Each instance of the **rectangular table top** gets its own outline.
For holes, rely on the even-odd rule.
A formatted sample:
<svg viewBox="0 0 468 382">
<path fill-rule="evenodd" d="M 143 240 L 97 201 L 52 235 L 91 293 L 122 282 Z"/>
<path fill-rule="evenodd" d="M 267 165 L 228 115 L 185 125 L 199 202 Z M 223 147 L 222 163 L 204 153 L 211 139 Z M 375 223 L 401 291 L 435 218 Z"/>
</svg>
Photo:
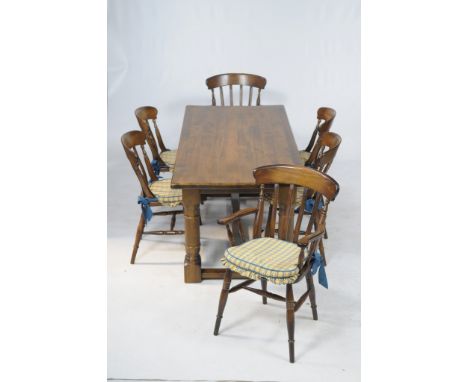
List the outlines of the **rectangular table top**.
<svg viewBox="0 0 468 382">
<path fill-rule="evenodd" d="M 172 188 L 246 188 L 255 187 L 255 181 L 252 172 L 256 167 L 274 164 L 290 164 L 301 165 L 297 147 L 288 120 L 284 106 L 280 105 L 247 107 L 243 106 L 187 106 L 185 113 L 172 181 Z"/>
</svg>

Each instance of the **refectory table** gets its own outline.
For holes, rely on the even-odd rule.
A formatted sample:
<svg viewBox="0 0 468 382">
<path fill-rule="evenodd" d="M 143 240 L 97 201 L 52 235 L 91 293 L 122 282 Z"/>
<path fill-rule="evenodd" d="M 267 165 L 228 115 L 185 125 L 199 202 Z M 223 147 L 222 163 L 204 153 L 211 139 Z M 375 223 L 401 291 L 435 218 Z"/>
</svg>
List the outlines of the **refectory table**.
<svg viewBox="0 0 468 382">
<path fill-rule="evenodd" d="M 186 255 L 184 265 L 184 278 L 186 283 L 196 283 L 206 279 L 221 279 L 224 275 L 224 268 L 202 268 L 200 253 L 200 215 L 199 208 L 202 194 L 238 194 L 257 190 L 252 172 L 256 167 L 274 164 L 288 164 L 301 165 L 297 147 L 290 127 L 284 105 L 247 107 L 243 106 L 186 106 L 185 115 L 172 180 L 172 187 L 182 189 L 185 221 L 185 239 Z"/>
</svg>

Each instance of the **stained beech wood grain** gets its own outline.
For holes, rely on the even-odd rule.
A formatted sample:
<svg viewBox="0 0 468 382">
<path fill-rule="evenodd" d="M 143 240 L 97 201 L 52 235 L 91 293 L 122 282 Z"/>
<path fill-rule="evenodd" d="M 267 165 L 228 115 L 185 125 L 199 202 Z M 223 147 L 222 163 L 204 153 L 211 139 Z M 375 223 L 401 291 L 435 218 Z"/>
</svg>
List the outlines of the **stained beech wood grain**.
<svg viewBox="0 0 468 382">
<path fill-rule="evenodd" d="M 302 164 L 286 113 L 284 106 L 261 106 L 248 108 L 237 106 L 222 107 L 204 106 L 187 106 L 184 119 L 171 187 L 178 188 L 246 188 L 255 187 L 255 180 L 251 172 L 257 167 L 273 164 L 285 164 L 298 165 Z"/>
</svg>

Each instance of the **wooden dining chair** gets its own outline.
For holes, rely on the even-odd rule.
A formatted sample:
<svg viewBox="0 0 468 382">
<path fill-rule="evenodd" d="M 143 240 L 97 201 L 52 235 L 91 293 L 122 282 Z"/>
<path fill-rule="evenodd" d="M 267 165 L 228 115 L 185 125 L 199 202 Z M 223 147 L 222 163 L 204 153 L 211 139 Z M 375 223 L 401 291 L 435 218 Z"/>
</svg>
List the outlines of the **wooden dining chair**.
<svg viewBox="0 0 468 382">
<path fill-rule="evenodd" d="M 320 253 L 316 251 L 319 241 L 323 236 L 329 202 L 334 200 L 339 190 L 339 184 L 326 174 L 303 166 L 280 165 L 258 167 L 254 172 L 256 184 L 260 186 L 260 194 L 257 207 L 244 209 L 218 221 L 219 224 L 225 225 L 231 245 L 225 252 L 222 261 L 226 269 L 220 298 L 214 331 L 214 335 L 218 335 L 223 314 L 229 293 L 233 293 L 243 289 L 261 295 L 265 305 L 268 298 L 285 302 L 287 323 L 290 362 L 294 362 L 294 314 L 309 297 L 313 319 L 318 319 L 315 289 L 312 275 L 318 271 L 319 283 L 328 288 L 325 270 Z M 253 239 L 235 247 L 233 242 L 231 224 L 243 217 L 254 213 Z M 273 188 L 273 214 L 270 214 L 263 225 L 265 199 L 263 194 Z M 295 301 L 292 286 L 304 278 L 305 278 L 308 290 Z M 274 283 L 286 285 L 286 297 L 267 291 L 267 281 Z M 310 215 L 304 215 L 307 190 L 313 192 L 316 202 Z M 294 214 L 296 195 L 298 187 L 305 189 L 298 214 Z M 232 272 L 236 272 L 248 279 L 231 288 Z M 279 229 L 275 231 L 280 194 L 286 195 L 285 203 L 279 207 L 280 214 L 278 219 Z M 258 280 L 261 280 L 261 290 L 248 286 Z M 307 226 L 304 232 L 301 228 L 304 222 Z"/>
<path fill-rule="evenodd" d="M 234 106 L 234 93 L 233 86 L 239 86 L 239 106 L 244 106 L 244 87 L 248 87 L 248 99 L 245 105 L 248 106 L 252 106 L 252 103 L 254 88 L 257 89 L 256 101 L 256 105 L 259 106 L 261 102 L 260 92 L 265 88 L 267 80 L 261 76 L 252 74 L 236 73 L 227 73 L 225 74 L 216 75 L 206 79 L 206 84 L 208 88 L 212 93 L 212 105 L 217 106 L 215 94 L 215 89 L 219 87 L 220 106 L 225 106 L 224 92 L 223 88 L 227 86 L 229 87 L 229 106 Z"/>
<path fill-rule="evenodd" d="M 308 158 L 305 162 L 305 165 L 312 168 L 317 170 L 323 173 L 327 173 L 332 164 L 334 159 L 341 144 L 342 140 L 340 135 L 336 133 L 332 132 L 324 132 L 318 139 Z"/>
<path fill-rule="evenodd" d="M 326 174 L 330 168 L 340 146 L 342 140 L 340 135 L 332 132 L 324 132 L 318 139 L 312 151 L 308 160 L 306 160 L 305 165 Z M 320 239 L 319 244 L 319 249 L 326 267 L 327 263 L 324 246 L 323 239 Z M 328 239 L 328 233 L 325 226 L 324 239 Z M 309 191 L 308 200 L 313 200 L 313 196 Z M 299 193 L 298 196 L 297 205 L 299 205 L 301 196 Z M 312 203 L 308 202 L 308 206 Z M 310 211 L 305 212 L 309 213 Z"/>
<path fill-rule="evenodd" d="M 338 134 L 331 132 L 324 132 L 318 139 L 308 159 L 305 164 L 309 167 L 322 173 L 326 174 L 331 166 L 341 143 L 341 138 Z M 312 210 L 312 206 L 314 199 L 313 191 L 309 189 L 306 196 L 306 205 L 305 214 L 310 214 Z M 297 212 L 301 203 L 302 203 L 303 193 L 306 192 L 304 188 L 298 187 L 296 194 L 295 207 Z M 319 249 L 321 253 L 324 265 L 327 265 L 326 257 L 324 248 L 323 239 L 320 239 L 319 244 Z M 272 214 L 272 197 L 273 199 L 272 193 L 267 191 L 265 194 L 265 200 L 270 203 L 268 214 Z M 324 239 L 329 238 L 325 227 Z"/>
<path fill-rule="evenodd" d="M 182 206 L 182 191 L 171 188 L 171 179 L 159 179 L 145 150 L 146 134 L 140 131 L 131 131 L 122 135 L 121 140 L 124 150 L 137 177 L 141 187 L 141 192 L 138 201 L 142 209 L 135 238 L 131 259 L 131 264 L 134 264 L 140 241 L 143 234 L 158 235 L 169 235 L 184 234 L 184 230 L 175 230 L 176 215 L 183 213 L 183 210 L 174 210 L 153 212 L 151 207 L 175 207 Z M 172 215 L 169 230 L 160 230 L 144 231 L 144 228 L 154 215 L 161 216 Z"/>
<path fill-rule="evenodd" d="M 161 133 L 157 124 L 157 118 L 158 112 L 157 108 L 150 106 L 145 106 L 135 109 L 135 115 L 141 130 L 145 133 L 147 143 L 150 148 L 153 158 L 157 163 L 153 162 L 153 166 L 159 166 L 161 171 L 172 171 L 174 166 L 177 152 L 177 150 L 171 150 L 166 147 L 163 141 Z M 151 128 L 151 122 L 152 124 L 156 135 L 156 139 Z M 159 144 L 159 150 L 157 149 Z"/>
<path fill-rule="evenodd" d="M 327 107 L 320 107 L 317 111 L 317 123 L 310 140 L 305 150 L 300 150 L 299 153 L 300 157 L 306 162 L 310 156 L 312 150 L 318 138 L 324 133 L 329 131 L 332 125 L 336 115 L 336 111 L 334 109 Z"/>
</svg>

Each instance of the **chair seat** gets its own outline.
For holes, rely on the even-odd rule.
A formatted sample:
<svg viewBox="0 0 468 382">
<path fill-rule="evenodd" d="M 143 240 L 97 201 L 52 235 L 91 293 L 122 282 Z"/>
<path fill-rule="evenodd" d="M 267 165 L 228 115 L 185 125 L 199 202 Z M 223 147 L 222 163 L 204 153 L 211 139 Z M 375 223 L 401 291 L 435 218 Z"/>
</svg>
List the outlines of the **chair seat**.
<svg viewBox="0 0 468 382">
<path fill-rule="evenodd" d="M 222 261 L 223 265 L 232 270 L 242 275 L 251 279 L 257 280 L 264 278 L 273 283 L 278 284 L 289 284 L 295 282 L 299 274 L 298 262 L 299 260 L 300 249 L 296 244 L 274 238 L 257 238 L 249 241 L 241 245 L 228 248 L 225 252 Z"/>
<path fill-rule="evenodd" d="M 176 158 L 177 150 L 171 150 L 167 151 L 161 152 L 160 156 L 163 161 L 170 167 L 174 167 L 175 162 Z"/>
<path fill-rule="evenodd" d="M 304 164 L 309 158 L 311 153 L 307 151 L 303 150 L 301 150 L 299 151 L 299 155 L 301 159 L 302 160 L 303 160 Z"/>
<path fill-rule="evenodd" d="M 178 189 L 171 189 L 171 179 L 164 179 L 162 180 L 154 181 L 148 186 L 158 200 L 158 202 L 165 206 L 173 207 L 182 204 L 182 190 Z"/>
</svg>

